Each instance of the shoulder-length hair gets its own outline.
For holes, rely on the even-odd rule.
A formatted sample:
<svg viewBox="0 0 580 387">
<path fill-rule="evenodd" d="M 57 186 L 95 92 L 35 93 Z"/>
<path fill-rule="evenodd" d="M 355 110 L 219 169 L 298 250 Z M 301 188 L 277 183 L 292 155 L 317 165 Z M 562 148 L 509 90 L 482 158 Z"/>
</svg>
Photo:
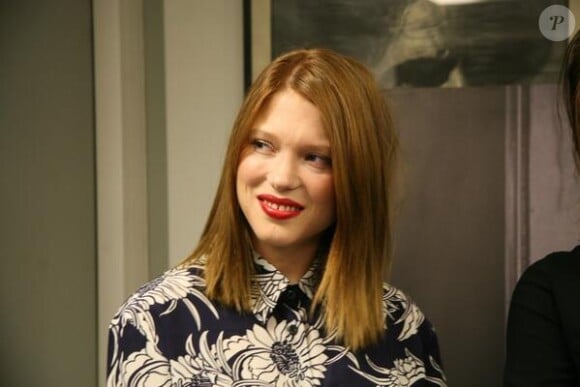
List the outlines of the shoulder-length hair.
<svg viewBox="0 0 580 387">
<path fill-rule="evenodd" d="M 580 111 L 578 108 L 580 104 L 580 89 L 579 85 L 580 79 L 580 32 L 577 32 L 568 45 L 565 53 L 560 75 L 560 82 L 562 93 L 562 97 L 568 121 L 570 125 L 574 148 L 574 157 L 577 169 L 580 169 Z"/>
<path fill-rule="evenodd" d="M 218 190 L 206 225 L 198 245 L 192 255 L 184 261 L 186 265 L 204 256 L 207 293 L 210 298 L 241 311 L 249 311 L 251 279 L 253 268 L 251 248 L 250 227 L 241 211 L 236 192 L 236 175 L 242 149 L 248 144 L 252 126 L 273 95 L 290 88 L 319 108 L 324 128 L 331 145 L 332 169 L 336 202 L 336 221 L 321 241 L 320 251 L 325 255 L 322 279 L 313 301 L 313 309 L 322 304 L 326 329 L 355 350 L 376 342 L 384 332 L 385 317 L 382 309 L 383 278 L 389 274 L 392 250 L 392 229 L 395 175 L 398 145 L 389 108 L 373 76 L 363 65 L 352 59 L 325 49 L 304 49 L 290 52 L 277 58 L 261 73 L 250 89 L 240 109 L 230 137 Z"/>
</svg>

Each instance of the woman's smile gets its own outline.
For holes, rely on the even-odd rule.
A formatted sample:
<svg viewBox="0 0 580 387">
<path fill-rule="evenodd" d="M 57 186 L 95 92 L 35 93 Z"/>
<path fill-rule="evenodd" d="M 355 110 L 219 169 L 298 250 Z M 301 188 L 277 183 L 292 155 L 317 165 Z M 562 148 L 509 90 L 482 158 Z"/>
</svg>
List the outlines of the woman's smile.
<svg viewBox="0 0 580 387">
<path fill-rule="evenodd" d="M 281 198 L 271 195 L 262 194 L 257 196 L 259 200 L 263 210 L 267 215 L 274 219 L 283 220 L 292 218 L 298 216 L 304 207 L 298 203 L 290 199 L 286 198 Z"/>
</svg>

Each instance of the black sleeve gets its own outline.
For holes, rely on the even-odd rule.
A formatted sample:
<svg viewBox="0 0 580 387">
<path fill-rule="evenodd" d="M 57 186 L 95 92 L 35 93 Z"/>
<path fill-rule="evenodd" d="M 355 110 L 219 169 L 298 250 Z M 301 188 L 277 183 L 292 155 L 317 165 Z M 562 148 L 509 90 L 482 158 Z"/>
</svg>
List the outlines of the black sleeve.
<svg viewBox="0 0 580 387">
<path fill-rule="evenodd" d="M 507 328 L 506 355 L 504 382 L 504 387 L 565 386 L 578 386 L 573 365 L 564 337 L 553 289 L 554 278 L 551 274 L 551 260 L 559 258 L 552 256 L 548 256 L 527 269 L 520 279 L 514 291 L 510 305 Z"/>
</svg>

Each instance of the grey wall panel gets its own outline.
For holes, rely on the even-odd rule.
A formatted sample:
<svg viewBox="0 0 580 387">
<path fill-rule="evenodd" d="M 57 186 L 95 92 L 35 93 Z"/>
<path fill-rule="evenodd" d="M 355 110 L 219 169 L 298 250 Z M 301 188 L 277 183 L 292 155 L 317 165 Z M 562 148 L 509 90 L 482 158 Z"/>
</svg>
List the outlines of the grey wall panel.
<svg viewBox="0 0 580 387">
<path fill-rule="evenodd" d="M 488 88 L 436 89 L 399 89 L 391 92 L 401 136 L 406 192 L 397 228 L 394 268 L 392 283 L 410 294 L 437 328 L 445 367 L 452 386 L 488 387 L 500 385 L 503 360 L 504 320 L 504 227 L 505 158 L 504 154 L 505 124 L 505 91 L 502 87 Z"/>
<path fill-rule="evenodd" d="M 0 321 L 0 386 L 96 386 L 95 192 L 91 12 L 91 0 L 59 0 L 47 2 L 9 0 L 0 2 L 0 256 L 2 262 L 0 277 L 1 316 Z"/>
<path fill-rule="evenodd" d="M 168 248 L 167 179 L 167 143 L 165 93 L 165 69 L 163 19 L 163 0 L 150 0 L 143 3 L 144 18 L 143 22 L 144 26 L 145 76 L 147 143 L 147 184 L 148 202 L 149 238 L 148 244 L 149 252 L 149 276 L 153 278 L 163 273 L 168 267 Z"/>
</svg>

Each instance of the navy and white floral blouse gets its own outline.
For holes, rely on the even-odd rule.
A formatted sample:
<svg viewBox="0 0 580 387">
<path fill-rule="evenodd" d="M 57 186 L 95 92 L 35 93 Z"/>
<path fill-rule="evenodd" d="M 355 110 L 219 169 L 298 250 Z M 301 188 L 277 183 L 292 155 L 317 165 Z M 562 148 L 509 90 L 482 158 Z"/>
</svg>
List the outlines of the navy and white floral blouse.
<svg viewBox="0 0 580 387">
<path fill-rule="evenodd" d="M 252 303 L 254 313 L 242 314 L 210 301 L 205 295 L 201 266 L 173 269 L 142 287 L 124 303 L 110 324 L 109 337 L 107 386 L 374 386 L 446 386 L 445 377 L 440 365 L 439 350 L 435 332 L 420 310 L 399 290 L 389 285 L 384 286 L 383 307 L 386 318 L 386 333 L 380 342 L 362 351 L 352 352 L 333 339 L 333 334 L 326 333 L 319 313 L 309 316 L 308 309 L 320 277 L 316 262 L 298 284 L 289 284 L 289 280 L 264 259 L 255 256 L 257 274 L 253 279 Z"/>
</svg>

